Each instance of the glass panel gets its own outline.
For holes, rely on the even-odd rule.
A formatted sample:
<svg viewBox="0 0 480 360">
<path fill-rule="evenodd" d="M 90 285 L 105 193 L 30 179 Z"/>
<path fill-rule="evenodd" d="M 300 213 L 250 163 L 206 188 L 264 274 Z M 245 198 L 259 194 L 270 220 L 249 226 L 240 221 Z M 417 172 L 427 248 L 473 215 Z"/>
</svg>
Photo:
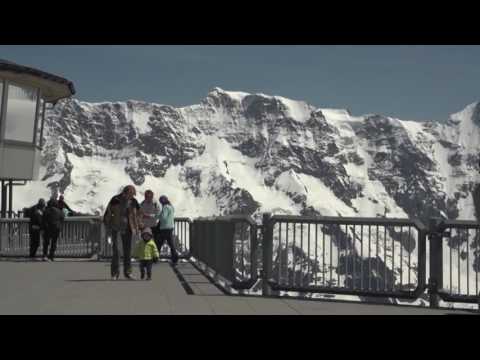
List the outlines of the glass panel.
<svg viewBox="0 0 480 360">
<path fill-rule="evenodd" d="M 9 84 L 8 89 L 7 112 L 6 116 L 5 139 L 32 143 L 33 139 L 37 98 L 37 89 Z"/>
<path fill-rule="evenodd" d="M 42 145 L 42 138 L 41 140 L 42 134 L 42 129 L 44 117 L 44 100 L 40 97 L 38 116 L 36 132 L 36 146 L 41 147 Z"/>
</svg>

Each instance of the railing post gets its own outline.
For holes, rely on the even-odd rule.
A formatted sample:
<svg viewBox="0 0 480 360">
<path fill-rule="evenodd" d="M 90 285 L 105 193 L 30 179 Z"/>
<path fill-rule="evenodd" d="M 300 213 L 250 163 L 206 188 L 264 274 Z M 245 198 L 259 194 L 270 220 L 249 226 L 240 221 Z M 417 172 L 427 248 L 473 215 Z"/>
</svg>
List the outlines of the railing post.
<svg viewBox="0 0 480 360">
<path fill-rule="evenodd" d="M 185 238 L 186 254 L 187 258 L 190 258 L 192 255 L 191 249 L 192 245 L 193 233 L 193 221 L 190 221 L 186 224 L 188 224 L 188 249 L 187 246 L 187 236 L 185 233 Z"/>
<path fill-rule="evenodd" d="M 229 220 L 226 225 L 226 229 L 228 230 L 227 235 L 227 239 L 229 239 L 228 243 L 229 245 L 229 251 L 230 255 L 229 259 L 229 263 L 231 267 L 230 269 L 231 283 L 232 285 L 235 284 L 236 280 L 236 237 L 235 239 L 236 222 L 233 220 Z"/>
<path fill-rule="evenodd" d="M 419 235 L 418 236 L 418 268 L 417 272 L 418 282 L 418 286 L 420 290 L 419 295 L 423 293 L 428 286 L 427 282 L 426 273 L 427 253 L 426 249 L 427 242 L 428 230 L 423 225 L 418 228 Z"/>
<path fill-rule="evenodd" d="M 99 234 L 98 245 L 99 247 L 98 252 L 99 254 L 98 259 L 100 260 L 103 258 L 107 257 L 107 242 L 108 230 L 104 224 L 102 220 L 100 220 L 99 223 L 99 230 L 100 228 Z"/>
<path fill-rule="evenodd" d="M 438 308 L 440 299 L 439 294 L 439 290 L 443 288 L 443 232 L 444 230 L 441 222 L 436 218 L 431 218 L 429 226 L 430 254 L 430 275 L 428 283 L 430 307 L 433 308 Z"/>
<path fill-rule="evenodd" d="M 233 253 L 222 254 L 222 242 L 224 241 L 228 242 L 231 240 L 224 232 L 225 227 L 223 223 L 218 220 L 215 220 L 212 225 L 213 229 L 211 238 L 209 239 L 208 244 L 211 244 L 210 249 L 207 249 L 207 255 L 210 260 L 208 266 L 212 269 L 214 273 L 213 277 L 215 282 L 218 283 L 219 279 L 219 273 L 221 273 L 221 267 L 219 267 L 219 260 L 223 258 L 224 259 L 230 259 Z M 233 261 L 230 270 L 231 273 L 233 270 Z"/>
<path fill-rule="evenodd" d="M 258 281 L 258 243 L 257 224 L 253 225 L 254 224 L 250 224 L 250 258 L 251 264 L 250 271 L 250 275 L 252 279 L 255 279 L 255 282 Z"/>
<path fill-rule="evenodd" d="M 2 255 L 3 251 L 3 225 L 0 221 L 0 256 Z"/>
<path fill-rule="evenodd" d="M 273 235 L 273 226 L 271 222 L 272 215 L 269 213 L 264 213 L 263 216 L 262 241 L 262 255 L 263 260 L 262 273 L 262 296 L 270 296 L 272 292 L 268 282 L 271 278 L 272 274 L 272 269 Z"/>
<path fill-rule="evenodd" d="M 5 182 L 3 179 L 1 182 L 1 213 L 0 217 L 2 218 L 6 218 L 7 204 L 7 191 L 6 187 Z"/>
</svg>

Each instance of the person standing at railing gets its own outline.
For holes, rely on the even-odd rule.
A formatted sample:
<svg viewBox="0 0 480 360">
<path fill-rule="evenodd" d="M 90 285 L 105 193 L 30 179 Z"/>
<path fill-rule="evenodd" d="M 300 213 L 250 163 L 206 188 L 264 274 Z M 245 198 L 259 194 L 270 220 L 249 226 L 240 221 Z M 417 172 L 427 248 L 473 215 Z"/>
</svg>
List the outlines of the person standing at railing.
<svg viewBox="0 0 480 360">
<path fill-rule="evenodd" d="M 57 200 L 51 199 L 48 203 L 43 218 L 44 237 L 43 248 L 43 261 L 54 261 L 54 258 L 57 245 L 57 241 L 60 234 L 63 223 L 65 219 L 65 216 L 61 209 L 59 209 Z"/>
<path fill-rule="evenodd" d="M 139 231 L 143 226 L 142 221 L 142 212 L 140 206 L 135 198 L 136 190 L 132 185 L 128 185 L 123 189 L 122 193 L 113 197 L 109 202 L 103 218 L 107 230 L 111 233 L 113 250 L 111 266 L 111 272 L 112 280 L 118 280 L 119 274 L 119 265 L 120 257 L 118 249 L 118 237 L 122 238 L 121 239 L 123 251 L 124 276 L 128 279 L 135 280 L 131 273 L 131 260 L 132 240 L 134 236 L 136 237 Z"/>
<path fill-rule="evenodd" d="M 66 215 L 64 216 L 73 216 L 75 215 L 75 211 L 72 210 L 65 201 L 63 195 L 61 195 L 59 196 L 58 205 L 59 209 Z"/>
<path fill-rule="evenodd" d="M 35 258 L 38 248 L 40 244 L 40 237 L 42 229 L 43 221 L 43 212 L 45 208 L 45 200 L 40 198 L 37 204 L 29 208 L 25 209 L 23 216 L 30 219 L 29 226 L 29 234 L 30 238 L 29 251 L 29 256 L 32 260 Z"/>
<path fill-rule="evenodd" d="M 156 240 L 157 244 L 157 248 L 160 250 L 162 246 L 164 241 L 167 241 L 168 246 L 170 247 L 172 262 L 175 266 L 178 261 L 178 255 L 173 241 L 174 219 L 174 209 L 167 196 L 162 195 L 159 200 L 162 205 L 162 209 L 160 213 L 157 217 L 160 220 L 157 226 L 158 230 L 158 236 Z"/>
</svg>

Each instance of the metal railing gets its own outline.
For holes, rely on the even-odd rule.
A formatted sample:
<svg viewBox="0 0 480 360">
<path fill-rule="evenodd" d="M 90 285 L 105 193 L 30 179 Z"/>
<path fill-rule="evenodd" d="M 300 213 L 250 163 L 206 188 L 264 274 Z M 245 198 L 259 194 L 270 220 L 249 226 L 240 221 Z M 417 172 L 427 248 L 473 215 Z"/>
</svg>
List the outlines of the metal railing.
<svg viewBox="0 0 480 360">
<path fill-rule="evenodd" d="M 436 219 L 432 219 L 430 226 L 430 284 L 431 302 L 434 306 L 438 306 L 439 299 L 449 302 L 480 303 L 480 284 L 479 280 L 480 264 L 480 224 L 473 221 L 440 221 Z"/>
<path fill-rule="evenodd" d="M 236 290 L 249 289 L 258 281 L 258 253 L 257 226 L 255 222 L 248 216 L 224 216 L 226 217 L 203 218 L 195 219 L 192 224 L 193 236 L 191 240 L 191 245 L 190 254 L 194 260 L 203 265 L 206 271 L 213 271 L 215 281 L 222 279 L 226 284 L 225 288 L 231 287 Z"/>
<path fill-rule="evenodd" d="M 57 242 L 56 257 L 89 258 L 96 255 L 102 258 L 107 258 L 112 256 L 112 246 L 108 243 L 105 228 L 102 223 L 102 217 L 94 216 L 83 216 L 79 217 L 70 217 L 66 218 Z M 29 225 L 30 218 L 17 218 L 15 219 L 0 219 L 0 256 L 5 257 L 27 257 L 29 253 L 30 242 Z M 174 243 L 180 258 L 189 258 L 190 234 L 190 228 L 191 220 L 187 218 L 175 218 Z M 162 249 L 161 256 L 166 257 L 170 255 L 166 243 Z M 41 236 L 39 250 L 36 254 L 40 254 L 43 247 L 43 238 Z M 122 248 L 120 245 L 120 252 Z"/>
<path fill-rule="evenodd" d="M 480 303 L 480 224 L 472 221 L 440 221 L 433 218 L 427 229 L 419 220 L 405 219 L 284 216 L 264 215 L 262 225 L 257 225 L 253 219 L 247 216 L 230 216 L 196 219 L 192 222 L 189 218 L 176 218 L 174 233 L 175 245 L 180 257 L 191 259 L 207 272 L 214 273 L 213 280 L 225 289 L 245 290 L 253 287 L 261 277 L 262 295 L 280 294 L 280 292 L 323 293 L 406 299 L 417 299 L 428 289 L 431 307 L 439 307 L 439 299 L 450 302 Z M 112 247 L 108 243 L 101 217 L 67 217 L 57 244 L 57 257 L 91 257 L 96 254 L 100 257 L 107 258 L 111 256 Z M 29 218 L 12 219 L 0 219 L 0 256 L 5 257 L 29 256 Z M 170 256 L 168 247 L 160 248 L 162 257 Z"/>
<path fill-rule="evenodd" d="M 174 244 L 178 253 L 179 257 L 185 259 L 190 257 L 190 248 L 191 230 L 192 222 L 190 218 L 174 218 Z M 161 251 L 161 256 L 169 256 L 168 250 L 169 251 L 168 247 L 164 246 L 158 251 Z"/>
<path fill-rule="evenodd" d="M 98 250 L 101 228 L 101 220 L 97 217 L 70 217 L 65 220 L 57 244 L 56 257 L 92 257 Z M 21 218 L 19 219 L 0 219 L 0 256 L 5 257 L 27 257 L 29 254 L 30 237 L 29 232 L 29 218 Z M 41 236 L 39 249 L 38 254 L 43 246 L 43 239 Z"/>
<path fill-rule="evenodd" d="M 189 258 L 191 229 L 191 225 L 192 221 L 188 218 L 175 218 L 174 223 L 173 242 L 180 259 L 185 259 Z M 102 227 L 102 233 L 100 237 L 100 249 L 99 256 L 103 258 L 111 258 L 113 249 L 111 243 L 108 242 L 108 233 L 104 227 Z M 165 242 L 160 250 L 159 250 L 161 258 L 170 258 L 170 250 Z M 120 255 L 123 256 L 123 252 L 122 246 L 119 246 Z"/>
<path fill-rule="evenodd" d="M 315 292 L 363 296 L 415 299 L 426 289 L 426 265 L 425 261 L 427 228 L 419 221 L 404 219 L 320 217 L 282 216 L 270 216 L 266 214 L 263 221 L 264 232 L 263 273 L 263 292 L 269 294 L 275 291 Z"/>
</svg>

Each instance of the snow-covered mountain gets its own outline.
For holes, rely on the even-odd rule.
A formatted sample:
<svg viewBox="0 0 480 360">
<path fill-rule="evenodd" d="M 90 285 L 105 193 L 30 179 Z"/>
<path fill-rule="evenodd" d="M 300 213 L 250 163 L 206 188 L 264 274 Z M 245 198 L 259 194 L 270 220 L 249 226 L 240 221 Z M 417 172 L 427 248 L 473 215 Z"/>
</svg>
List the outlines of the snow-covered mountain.
<svg viewBox="0 0 480 360">
<path fill-rule="evenodd" d="M 471 189 L 477 178 L 480 129 L 480 105 L 476 103 L 453 115 L 446 123 L 405 121 L 380 115 L 353 116 L 346 110 L 317 108 L 306 103 L 275 96 L 225 91 L 215 87 L 200 104 L 181 108 L 137 101 L 92 103 L 70 100 L 59 103 L 47 116 L 45 128 L 45 143 L 42 160 L 41 179 L 16 190 L 16 204 L 19 209 L 32 204 L 40 197 L 49 198 L 52 194 L 63 193 L 73 209 L 88 213 L 102 212 L 108 199 L 126 184 L 136 184 L 140 199 L 146 189 L 169 196 L 176 207 L 178 215 L 193 217 L 232 213 L 256 214 L 263 212 L 298 214 L 319 213 L 323 215 L 409 217 L 425 218 L 442 215 L 452 219 L 474 219 Z"/>
</svg>

